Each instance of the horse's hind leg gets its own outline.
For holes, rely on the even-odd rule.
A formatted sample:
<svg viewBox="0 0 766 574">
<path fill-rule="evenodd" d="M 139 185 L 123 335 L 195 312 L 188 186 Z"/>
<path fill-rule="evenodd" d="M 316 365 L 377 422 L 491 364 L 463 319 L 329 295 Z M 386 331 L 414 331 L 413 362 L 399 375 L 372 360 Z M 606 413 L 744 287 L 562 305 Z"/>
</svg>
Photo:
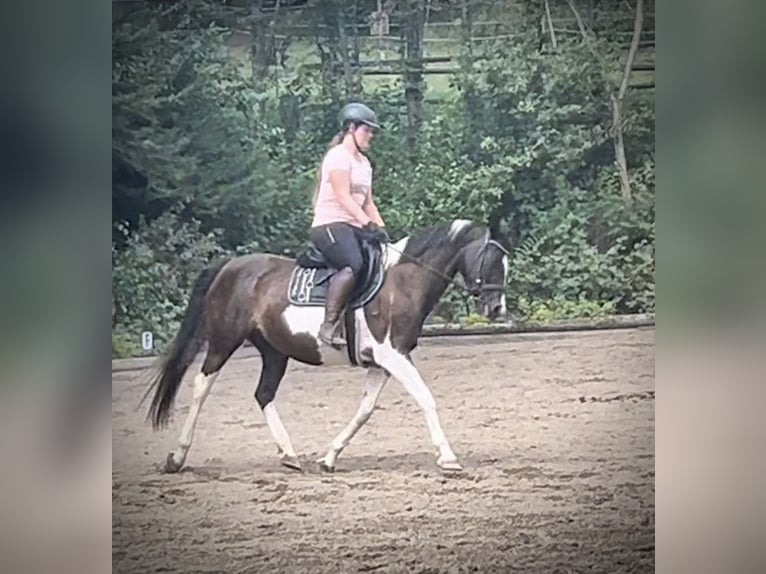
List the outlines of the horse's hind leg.
<svg viewBox="0 0 766 574">
<path fill-rule="evenodd" d="M 255 392 L 255 398 L 259 405 L 269 428 L 276 443 L 281 462 L 284 466 L 301 471 L 301 466 L 288 434 L 279 416 L 274 403 L 276 393 L 287 367 L 288 357 L 275 349 L 260 336 L 255 336 L 251 340 L 261 353 L 262 357 L 262 369 L 258 385 Z"/>
<path fill-rule="evenodd" d="M 223 352 L 211 346 L 208 351 L 200 372 L 196 376 L 194 380 L 192 402 L 178 441 L 178 448 L 169 454 L 166 461 L 166 471 L 171 473 L 178 472 L 185 462 L 189 450 L 192 444 L 194 432 L 202 406 L 219 374 L 221 369 L 236 348 Z"/>
<path fill-rule="evenodd" d="M 364 394 L 360 405 L 352 420 L 346 427 L 333 441 L 330 449 L 324 458 L 318 461 L 321 469 L 330 472 L 334 471 L 336 460 L 341 451 L 346 447 L 358 431 L 369 419 L 374 409 L 378 397 L 389 377 L 389 373 L 382 369 L 374 367 L 368 369 Z"/>
</svg>

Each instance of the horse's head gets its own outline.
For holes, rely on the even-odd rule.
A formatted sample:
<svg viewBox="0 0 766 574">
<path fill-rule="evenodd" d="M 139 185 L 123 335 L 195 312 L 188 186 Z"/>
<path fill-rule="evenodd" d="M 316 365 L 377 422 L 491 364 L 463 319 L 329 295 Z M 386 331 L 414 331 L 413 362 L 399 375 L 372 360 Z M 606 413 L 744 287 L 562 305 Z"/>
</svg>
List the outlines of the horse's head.
<svg viewBox="0 0 766 574">
<path fill-rule="evenodd" d="M 491 236 L 490 229 L 486 225 L 458 218 L 450 224 L 430 227 L 411 237 L 405 238 L 401 247 L 388 246 L 401 254 L 405 263 L 421 269 L 425 272 L 418 275 L 418 280 L 426 283 L 424 287 L 431 298 L 428 309 L 436 302 L 456 274 L 461 275 L 468 291 L 479 299 L 480 312 L 491 321 L 506 313 L 505 288 L 508 270 L 508 250 Z M 402 261 L 396 256 L 395 261 Z"/>
<path fill-rule="evenodd" d="M 506 296 L 505 292 L 508 269 L 508 250 L 497 241 L 491 238 L 488 230 L 483 238 L 472 242 L 466 246 L 465 251 L 464 265 L 462 273 L 466 286 L 474 295 L 478 296 L 481 313 L 490 320 L 494 320 L 506 314 Z"/>
</svg>

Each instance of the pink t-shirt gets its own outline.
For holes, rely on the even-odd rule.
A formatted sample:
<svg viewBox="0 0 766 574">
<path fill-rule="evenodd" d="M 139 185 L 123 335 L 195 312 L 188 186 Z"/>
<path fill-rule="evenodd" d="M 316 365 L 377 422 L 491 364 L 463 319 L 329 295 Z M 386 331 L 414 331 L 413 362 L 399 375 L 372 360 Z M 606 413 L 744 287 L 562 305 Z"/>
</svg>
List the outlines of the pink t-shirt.
<svg viewBox="0 0 766 574">
<path fill-rule="evenodd" d="M 361 227 L 361 223 L 339 202 L 329 182 L 329 173 L 334 170 L 345 170 L 350 172 L 350 194 L 352 198 L 361 208 L 371 193 L 372 179 L 372 169 L 368 159 L 360 154 L 360 160 L 341 143 L 328 151 L 321 166 L 320 184 L 314 208 L 314 215 L 312 227 L 333 223 L 342 222 Z"/>
</svg>

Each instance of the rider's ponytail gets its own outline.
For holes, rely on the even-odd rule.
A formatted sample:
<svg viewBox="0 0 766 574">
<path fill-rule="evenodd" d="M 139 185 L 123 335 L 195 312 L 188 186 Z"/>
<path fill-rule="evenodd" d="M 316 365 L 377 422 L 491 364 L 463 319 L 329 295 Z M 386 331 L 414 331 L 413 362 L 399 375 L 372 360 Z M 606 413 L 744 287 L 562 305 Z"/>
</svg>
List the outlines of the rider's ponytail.
<svg viewBox="0 0 766 574">
<path fill-rule="evenodd" d="M 316 205 L 318 195 L 321 184 L 321 174 L 322 164 L 328 152 L 334 147 L 341 143 L 347 132 L 347 128 L 343 127 L 332 139 L 327 147 L 325 153 L 319 163 L 317 170 L 314 191 L 312 201 L 312 207 Z"/>
</svg>

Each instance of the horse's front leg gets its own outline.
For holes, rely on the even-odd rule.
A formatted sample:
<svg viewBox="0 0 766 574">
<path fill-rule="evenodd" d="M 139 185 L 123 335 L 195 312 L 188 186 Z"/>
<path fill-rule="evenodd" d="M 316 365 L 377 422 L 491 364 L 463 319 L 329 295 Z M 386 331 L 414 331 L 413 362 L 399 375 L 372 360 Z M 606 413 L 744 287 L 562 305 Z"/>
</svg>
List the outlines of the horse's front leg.
<svg viewBox="0 0 766 574">
<path fill-rule="evenodd" d="M 440 424 L 433 395 L 409 357 L 393 348 L 388 337 L 382 343 L 374 347 L 373 352 L 376 363 L 387 370 L 394 377 L 399 380 L 406 390 L 413 396 L 425 415 L 432 441 L 438 452 L 437 463 L 439 467 L 446 471 L 458 471 L 462 469 L 445 436 Z"/>
<path fill-rule="evenodd" d="M 352 420 L 338 436 L 334 439 L 326 456 L 318 461 L 321 469 L 330 472 L 334 471 L 337 457 L 358 431 L 367 421 L 373 412 L 377 399 L 390 375 L 384 370 L 376 367 L 372 367 L 368 369 L 364 394 L 360 405 Z"/>
</svg>

